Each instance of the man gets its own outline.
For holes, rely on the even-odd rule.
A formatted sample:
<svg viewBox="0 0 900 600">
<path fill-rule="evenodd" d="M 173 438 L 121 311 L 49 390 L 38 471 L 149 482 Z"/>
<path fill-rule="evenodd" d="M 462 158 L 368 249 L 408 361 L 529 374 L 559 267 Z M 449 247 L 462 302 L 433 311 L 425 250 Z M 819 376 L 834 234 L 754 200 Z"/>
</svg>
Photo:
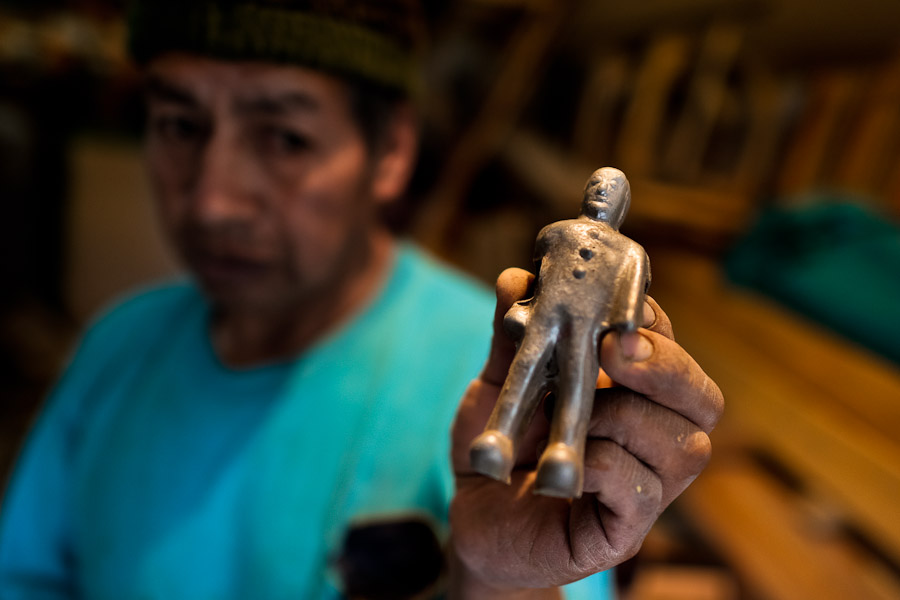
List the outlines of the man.
<svg viewBox="0 0 900 600">
<path fill-rule="evenodd" d="M 453 496 L 447 552 L 449 594 L 458 598 L 559 598 L 556 587 L 608 569 L 634 553 L 658 513 L 697 475 L 708 455 L 708 437 L 721 407 L 717 388 L 672 340 L 666 316 L 653 303 L 645 306 L 645 332 L 604 340 L 601 353 L 609 375 L 625 386 L 598 405 L 586 451 L 585 496 L 574 503 L 532 496 L 529 463 L 542 434 L 540 422 L 526 440 L 510 487 L 469 472 L 466 449 L 486 421 L 512 356 L 512 343 L 496 334 L 484 370 L 462 395 L 488 351 L 490 300 L 474 285 L 393 238 L 381 222 L 380 211 L 402 193 L 415 158 L 416 132 L 408 56 L 415 45 L 416 11 L 406 2 L 295 1 L 217 2 L 186 6 L 147 0 L 134 12 L 132 46 L 147 75 L 148 161 L 162 223 L 194 280 L 149 290 L 115 307 L 90 329 L 30 437 L 5 497 L 0 525 L 0 595 L 4 598 L 277 598 L 412 597 L 439 589 L 434 561 L 422 560 L 430 546 L 405 525 L 425 522 L 439 528 Z M 497 316 L 528 291 L 529 277 L 521 271 L 508 271 L 498 280 Z M 448 428 L 462 394 L 451 441 Z"/>
</svg>

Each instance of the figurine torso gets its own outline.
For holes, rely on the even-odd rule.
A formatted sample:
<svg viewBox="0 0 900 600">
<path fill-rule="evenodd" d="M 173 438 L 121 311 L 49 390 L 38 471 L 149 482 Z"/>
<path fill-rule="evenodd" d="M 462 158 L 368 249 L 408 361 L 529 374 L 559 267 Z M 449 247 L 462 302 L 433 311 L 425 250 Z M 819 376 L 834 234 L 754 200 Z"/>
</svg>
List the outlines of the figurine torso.
<svg viewBox="0 0 900 600">
<path fill-rule="evenodd" d="M 586 327 L 597 327 L 601 330 L 624 325 L 635 308 L 634 303 L 641 299 L 649 282 L 649 270 L 645 252 L 639 244 L 620 234 L 608 224 L 583 217 L 551 223 L 538 234 L 535 251 L 535 259 L 539 266 L 538 280 L 532 307 L 531 320 L 571 321 L 573 326 Z M 640 294 L 632 294 L 629 283 L 637 275 Z"/>
</svg>

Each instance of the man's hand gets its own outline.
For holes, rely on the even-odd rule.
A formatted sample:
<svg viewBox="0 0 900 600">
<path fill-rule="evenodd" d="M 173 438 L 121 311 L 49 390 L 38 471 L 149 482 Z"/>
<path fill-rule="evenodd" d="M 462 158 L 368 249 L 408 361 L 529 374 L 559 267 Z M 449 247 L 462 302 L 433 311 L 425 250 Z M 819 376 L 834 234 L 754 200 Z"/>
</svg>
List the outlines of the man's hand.
<svg viewBox="0 0 900 600">
<path fill-rule="evenodd" d="M 584 494 L 578 499 L 567 501 L 533 494 L 534 468 L 550 427 L 543 411 L 538 412 L 521 446 L 510 486 L 474 473 L 469 467 L 468 444 L 482 431 L 498 396 L 516 348 L 502 331 L 502 317 L 513 302 L 527 296 L 534 276 L 520 269 L 508 269 L 498 278 L 494 336 L 490 356 L 482 374 L 467 390 L 454 425 L 452 458 L 458 486 L 450 514 L 454 552 L 454 592 L 463 598 L 556 597 L 555 587 L 613 567 L 634 555 L 659 514 L 700 474 L 710 456 L 709 434 L 722 414 L 724 401 L 720 389 L 673 339 L 671 323 L 655 301 L 648 298 L 644 313 L 645 328 L 633 333 L 606 335 L 600 344 L 602 370 L 586 444 Z"/>
</svg>

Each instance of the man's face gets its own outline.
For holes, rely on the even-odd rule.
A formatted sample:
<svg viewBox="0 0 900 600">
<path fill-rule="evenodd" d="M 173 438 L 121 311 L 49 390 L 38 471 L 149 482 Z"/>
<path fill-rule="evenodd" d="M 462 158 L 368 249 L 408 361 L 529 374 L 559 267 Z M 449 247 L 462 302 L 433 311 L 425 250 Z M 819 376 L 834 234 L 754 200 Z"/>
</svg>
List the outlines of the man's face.
<svg viewBox="0 0 900 600">
<path fill-rule="evenodd" d="M 156 59 L 148 68 L 148 158 L 150 175 L 163 223 L 181 257 L 213 301 L 223 308 L 275 310 L 331 290 L 365 259 L 370 235 L 377 226 L 376 204 L 386 201 L 375 182 L 375 163 L 351 114 L 347 92 L 340 80 L 298 67 L 229 62 L 175 54 Z"/>
</svg>

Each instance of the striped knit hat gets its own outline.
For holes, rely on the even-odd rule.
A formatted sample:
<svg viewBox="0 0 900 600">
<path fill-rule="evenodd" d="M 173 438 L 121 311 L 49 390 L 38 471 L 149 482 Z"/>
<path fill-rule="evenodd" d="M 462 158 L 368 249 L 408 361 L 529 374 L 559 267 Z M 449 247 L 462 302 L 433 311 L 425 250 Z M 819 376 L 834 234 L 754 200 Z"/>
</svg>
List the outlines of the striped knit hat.
<svg viewBox="0 0 900 600">
<path fill-rule="evenodd" d="M 424 39 L 423 16 L 416 0 L 137 0 L 132 3 L 129 15 L 130 33 L 129 46 L 133 57 L 141 64 L 166 51 L 183 51 L 232 60 L 257 60 L 305 66 L 368 82 L 412 96 L 419 86 L 418 66 Z"/>
</svg>

